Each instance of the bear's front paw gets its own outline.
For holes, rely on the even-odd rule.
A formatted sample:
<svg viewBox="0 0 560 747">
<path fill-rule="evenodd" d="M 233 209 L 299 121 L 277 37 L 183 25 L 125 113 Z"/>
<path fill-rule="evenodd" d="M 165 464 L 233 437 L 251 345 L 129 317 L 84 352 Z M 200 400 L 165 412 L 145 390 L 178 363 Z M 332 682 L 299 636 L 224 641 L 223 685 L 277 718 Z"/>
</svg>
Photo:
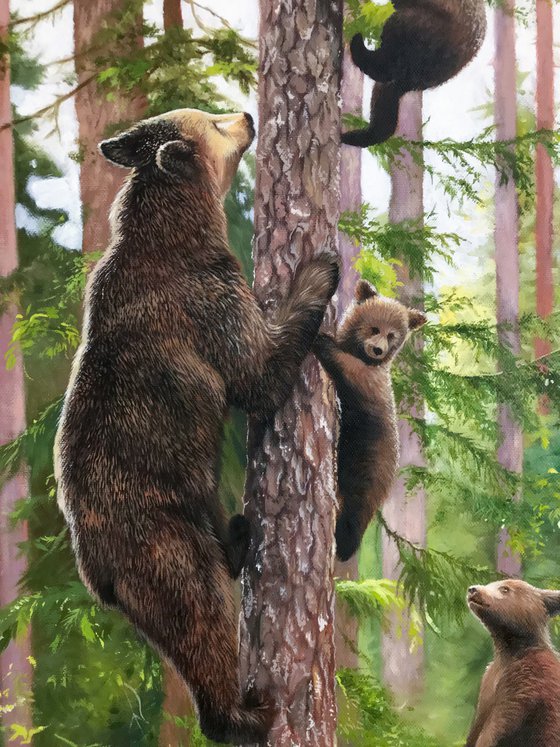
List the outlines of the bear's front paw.
<svg viewBox="0 0 560 747">
<path fill-rule="evenodd" d="M 332 298 L 338 287 L 340 276 L 340 261 L 337 255 L 326 252 L 310 260 L 309 268 L 311 269 L 316 280 L 324 279 L 325 283 L 325 297 L 328 299 Z"/>
</svg>

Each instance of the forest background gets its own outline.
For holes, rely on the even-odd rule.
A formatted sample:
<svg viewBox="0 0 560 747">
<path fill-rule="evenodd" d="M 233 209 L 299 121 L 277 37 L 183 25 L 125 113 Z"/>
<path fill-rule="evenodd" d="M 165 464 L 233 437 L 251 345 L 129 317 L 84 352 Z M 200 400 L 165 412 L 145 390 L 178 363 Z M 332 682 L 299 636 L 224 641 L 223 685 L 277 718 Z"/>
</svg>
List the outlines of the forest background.
<svg viewBox="0 0 560 747">
<path fill-rule="evenodd" d="M 367 153 L 337 146 L 337 114 L 294 128 L 307 145 L 289 144 L 294 171 L 332 149 L 324 203 L 337 202 L 344 276 L 336 307 L 345 309 L 358 272 L 374 282 L 380 291 L 426 308 L 430 322 L 421 338 L 407 347 L 393 376 L 401 413 L 402 475 L 383 514 L 367 534 L 358 560 L 332 569 L 332 546 L 324 549 L 326 576 L 300 581 L 323 600 L 306 608 L 293 588 L 278 604 L 310 619 L 316 629 L 305 641 L 317 656 L 328 691 L 336 670 L 339 744 L 358 745 L 463 745 L 491 645 L 488 635 L 469 615 L 464 601 L 467 585 L 518 572 L 537 585 L 560 588 L 559 543 L 560 510 L 559 343 L 557 312 L 557 170 L 560 145 L 555 120 L 554 82 L 558 11 L 545 0 L 488 5 L 489 29 L 481 52 L 469 67 L 441 89 L 404 98 L 397 136 Z M 259 16 L 257 2 L 89 0 L 0 0 L 0 269 L 2 274 L 0 456 L 3 473 L 0 545 L 0 711 L 5 745 L 204 745 L 182 686 L 118 615 L 97 609 L 77 578 L 66 531 L 55 503 L 51 446 L 72 356 L 79 342 L 80 306 L 86 275 L 107 244 L 106 210 L 124 173 L 107 166 L 96 153 L 96 142 L 138 118 L 189 105 L 213 111 L 248 110 L 265 132 L 272 114 L 256 98 L 265 65 L 258 63 Z M 330 37 L 318 34 L 313 2 L 262 2 L 261 63 L 267 61 L 275 39 L 268 9 L 277 8 L 309 44 L 301 54 L 310 71 L 322 55 L 333 59 L 333 85 L 338 83 L 336 58 L 343 41 L 335 21 Z M 264 199 L 255 188 L 255 172 L 274 168 L 258 156 L 263 140 L 248 156 L 227 200 L 231 244 L 251 279 L 253 222 Z M 275 744 L 287 744 L 287 702 L 297 706 L 300 720 L 289 736 L 299 744 L 334 744 L 334 718 L 324 720 L 325 735 L 304 728 L 331 701 L 300 686 L 296 665 L 279 685 L 282 707 Z M 234 412 L 226 427 L 221 494 L 229 511 L 241 507 L 247 458 L 245 418 Z M 346 124 L 367 111 L 371 87 L 344 57 L 341 92 Z M 359 29 L 375 40 L 391 6 L 348 1 L 345 38 Z M 309 515 L 332 515 L 332 489 L 316 474 Z M 243 622 L 246 672 L 257 667 L 249 616 Z M 293 104 L 328 108 L 327 93 L 319 86 Z M 292 662 L 307 655 L 298 637 L 288 641 Z M 295 523 L 290 541 L 305 540 L 310 525 Z M 242 592 L 245 598 L 261 580 L 247 573 Z M 332 626 L 332 575 L 336 575 L 336 624 Z M 282 577 L 267 576 L 269 587 L 282 589 Z M 279 625 L 272 637 L 289 636 L 289 628 Z M 253 255 L 258 269 L 264 250 Z M 312 426 L 304 435 L 313 443 Z"/>
</svg>

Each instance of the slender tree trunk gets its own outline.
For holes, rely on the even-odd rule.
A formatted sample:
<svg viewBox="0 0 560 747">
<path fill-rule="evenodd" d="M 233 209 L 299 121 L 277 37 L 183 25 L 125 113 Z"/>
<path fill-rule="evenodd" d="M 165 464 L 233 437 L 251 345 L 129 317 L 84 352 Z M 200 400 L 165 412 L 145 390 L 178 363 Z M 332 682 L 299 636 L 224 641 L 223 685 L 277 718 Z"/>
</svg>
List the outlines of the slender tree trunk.
<svg viewBox="0 0 560 747">
<path fill-rule="evenodd" d="M 143 96 L 136 92 L 115 93 L 111 101 L 107 100 L 107 95 L 94 80 L 88 82 L 97 71 L 95 61 L 100 54 L 107 55 L 113 54 L 115 58 L 128 54 L 131 50 L 130 45 L 143 46 L 143 40 L 140 33 L 141 16 L 138 20 L 138 35 L 129 44 L 121 38 L 114 48 L 95 49 L 95 36 L 107 25 L 118 22 L 124 9 L 129 5 L 130 0 L 74 0 L 74 38 L 78 84 L 85 85 L 76 93 L 75 102 L 79 128 L 79 142 L 81 163 L 80 184 L 83 218 L 83 251 L 103 251 L 107 245 L 109 237 L 108 211 L 123 180 L 123 171 L 100 156 L 97 149 L 98 143 L 117 129 L 138 119 L 145 110 L 146 103 Z"/>
<path fill-rule="evenodd" d="M 507 182 L 503 184 L 499 174 L 496 179 L 495 202 L 496 315 L 498 325 L 508 325 L 508 329 L 500 328 L 499 340 L 516 354 L 520 353 L 520 342 L 518 325 L 519 309 L 518 205 L 517 192 L 513 175 L 509 174 Z M 510 140 L 516 137 L 516 117 L 517 113 L 514 0 L 505 0 L 495 11 L 495 109 L 496 139 L 501 140 Z M 501 403 L 498 408 L 498 421 L 501 441 L 498 450 L 498 460 L 501 465 L 512 472 L 521 473 L 523 457 L 522 431 L 507 405 Z M 520 558 L 510 551 L 508 531 L 504 529 L 500 533 L 497 554 L 497 569 L 506 575 L 517 576 L 521 571 Z"/>
<path fill-rule="evenodd" d="M 183 681 L 167 663 L 163 663 L 163 685 L 164 695 L 163 711 L 169 718 L 164 718 L 161 725 L 159 736 L 159 747 L 188 747 L 191 741 L 189 733 L 183 728 L 176 725 L 175 716 L 183 719 L 189 716 L 194 716 L 194 711 L 188 691 Z M 163 17 L 164 27 L 166 31 L 174 27 L 182 28 L 183 22 L 181 0 L 164 0 L 163 9 Z"/>
<path fill-rule="evenodd" d="M 262 532 L 254 564 L 244 572 L 241 623 L 242 682 L 270 692 L 279 709 L 268 743 L 277 747 L 317 746 L 328 747 L 335 744 L 336 710 L 335 691 L 333 553 L 335 505 L 334 480 L 334 392 L 313 356 L 308 357 L 292 396 L 270 425 L 251 423 L 245 503 L 247 516 Z M 342 1 L 325 2 L 321 0 L 261 0 L 258 164 L 255 211 L 255 291 L 266 307 L 276 295 L 286 293 L 295 267 L 322 250 L 336 250 L 339 209 L 339 140 L 340 126 L 339 83 L 342 40 Z"/>
<path fill-rule="evenodd" d="M 0 61 L 0 277 L 6 277 L 17 268 L 18 262 L 15 217 L 15 187 L 14 148 L 11 128 L 2 129 L 2 125 L 11 122 L 10 83 L 9 57 L 5 54 Z M 27 475 L 23 471 L 0 486 L 0 606 L 10 603 L 17 597 L 19 580 L 25 570 L 25 562 L 17 545 L 27 539 L 27 526 L 21 522 L 16 528 L 10 528 L 9 517 L 17 501 L 25 497 L 28 492 Z M 16 642 L 11 643 L 0 656 L 0 691 L 8 691 L 0 702 L 1 706 L 14 705 L 14 710 L 3 712 L 2 723 L 6 730 L 6 743 L 11 733 L 11 726 L 17 724 L 30 728 L 32 724 L 31 702 L 32 668 L 29 659 L 31 653 L 30 638 L 28 634 Z M 15 439 L 25 427 L 25 395 L 21 355 L 17 353 L 15 366 L 7 371 L 4 361 L 4 356 L 10 344 L 12 328 L 17 310 L 15 304 L 9 303 L 0 316 L 0 394 L 2 405 L 0 420 L 0 445 Z M 9 0 L 0 0 L 0 42 L 6 42 L 9 22 Z M 23 742 L 18 739 L 9 743 L 19 745 Z"/>
<path fill-rule="evenodd" d="M 183 24 L 182 7 L 182 0 L 164 0 L 163 9 L 164 29 L 167 30 L 173 27 L 177 27 L 182 28 Z"/>
<path fill-rule="evenodd" d="M 362 151 L 358 148 L 347 146 L 341 150 L 340 181 L 340 212 L 359 210 L 362 201 L 361 172 Z M 356 618 L 349 615 L 344 604 L 337 602 L 335 643 L 337 668 L 357 668 L 359 663 L 357 651 L 358 635 L 358 622 Z M 338 318 L 342 316 L 354 297 L 354 288 L 359 276 L 353 266 L 353 262 L 358 250 L 352 240 L 340 231 L 339 236 L 339 249 L 342 262 L 341 279 L 337 295 L 337 304 Z M 342 104 L 343 112 L 361 115 L 363 95 L 363 74 L 353 63 L 347 46 L 343 58 L 342 87 Z M 359 577 L 357 554 L 345 563 L 335 562 L 335 578 L 355 580 Z"/>
<path fill-rule="evenodd" d="M 423 687 L 424 661 L 423 647 L 418 643 L 412 650 L 408 630 L 408 616 L 396 616 L 391 616 L 389 630 L 383 634 L 382 644 L 384 681 L 398 701 L 405 701 L 417 696 Z M 407 220 L 421 221 L 423 217 L 423 166 L 414 162 L 409 152 L 402 151 L 391 170 L 391 182 L 392 186 L 389 216 L 390 222 L 397 223 Z M 407 493 L 403 479 L 399 476 L 383 511 L 384 517 L 391 528 L 403 537 L 420 545 L 426 545 L 425 495 L 422 488 L 411 495 Z M 401 100 L 397 134 L 407 139 L 417 141 L 422 139 L 422 93 L 413 92 L 405 95 Z M 424 462 L 420 441 L 406 421 L 399 419 L 400 452 L 400 467 L 423 466 Z M 393 541 L 384 532 L 382 541 L 383 551 L 383 576 L 390 579 L 398 579 L 400 572 L 398 551 Z M 410 278 L 404 266 L 399 273 L 399 279 L 403 284 L 400 294 L 400 300 L 408 305 L 420 306 L 423 292 L 421 282 Z M 403 411 L 403 415 L 423 416 L 423 404 L 419 399 L 411 412 L 409 408 Z M 421 345 L 421 337 L 415 337 L 415 344 Z"/>
<path fill-rule="evenodd" d="M 553 311 L 554 303 L 554 293 L 552 267 L 554 174 L 551 157 L 542 144 L 538 144 L 536 152 L 536 311 L 541 318 L 547 319 Z M 537 62 L 537 86 L 536 93 L 537 129 L 553 130 L 554 126 L 554 70 L 553 47 L 553 14 L 551 0 L 536 0 L 537 38 L 536 44 Z M 535 339 L 535 354 L 538 358 L 551 352 L 550 341 L 543 339 Z M 540 402 L 540 410 L 546 414 L 547 408 L 545 400 Z"/>
</svg>

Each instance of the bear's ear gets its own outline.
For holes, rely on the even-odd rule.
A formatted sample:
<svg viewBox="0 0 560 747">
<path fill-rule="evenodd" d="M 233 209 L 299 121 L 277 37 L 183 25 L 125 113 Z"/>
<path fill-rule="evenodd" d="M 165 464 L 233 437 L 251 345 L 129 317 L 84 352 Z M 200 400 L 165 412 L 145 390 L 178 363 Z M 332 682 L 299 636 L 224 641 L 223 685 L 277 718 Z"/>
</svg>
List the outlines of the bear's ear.
<svg viewBox="0 0 560 747">
<path fill-rule="evenodd" d="M 101 153 L 108 161 L 121 167 L 130 168 L 147 165 L 147 154 L 146 149 L 142 147 L 146 134 L 141 126 L 137 126 L 115 137 L 102 141 L 98 146 Z"/>
<path fill-rule="evenodd" d="M 378 295 L 377 291 L 372 284 L 365 280 L 361 280 L 356 284 L 355 291 L 355 299 L 359 304 L 365 302 L 365 301 Z"/>
<path fill-rule="evenodd" d="M 560 614 L 560 591 L 548 590 L 543 590 L 541 593 L 546 608 L 548 613 L 551 617 Z"/>
<path fill-rule="evenodd" d="M 424 325 L 427 321 L 427 318 L 424 313 L 416 309 L 412 308 L 408 310 L 408 318 L 409 330 L 413 331 Z"/>
<path fill-rule="evenodd" d="M 159 147 L 156 156 L 156 163 L 159 169 L 167 175 L 185 180 L 191 179 L 196 174 L 196 143 L 192 140 L 185 139 L 170 141 Z"/>
</svg>

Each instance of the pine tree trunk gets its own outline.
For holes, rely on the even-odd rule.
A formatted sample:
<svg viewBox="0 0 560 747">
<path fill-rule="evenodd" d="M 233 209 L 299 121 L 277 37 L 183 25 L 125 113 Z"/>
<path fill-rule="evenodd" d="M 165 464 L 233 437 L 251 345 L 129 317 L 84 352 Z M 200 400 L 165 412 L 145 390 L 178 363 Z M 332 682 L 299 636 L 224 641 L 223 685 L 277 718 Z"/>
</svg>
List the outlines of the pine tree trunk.
<svg viewBox="0 0 560 747">
<path fill-rule="evenodd" d="M 108 163 L 97 151 L 98 143 L 121 126 L 134 122 L 143 115 L 146 104 L 144 97 L 135 92 L 115 93 L 112 100 L 108 102 L 106 92 L 100 89 L 95 80 L 86 83 L 96 72 L 95 58 L 101 53 L 96 47 L 96 36 L 103 27 L 119 21 L 123 11 L 129 4 L 129 0 L 74 0 L 74 38 L 78 84 L 85 84 L 75 95 L 75 102 L 79 128 L 79 141 L 81 165 L 80 184 L 83 218 L 83 252 L 102 251 L 106 248 L 109 237 L 109 210 L 123 179 L 123 170 Z M 121 38 L 113 49 L 103 47 L 103 56 L 113 54 L 116 60 L 128 53 L 127 44 Z M 134 37 L 133 44 L 143 46 L 143 40 L 140 34 L 141 17 L 138 21 L 138 36 Z"/>
<path fill-rule="evenodd" d="M 9 59 L 7 55 L 0 58 L 0 276 L 5 278 L 17 268 L 18 262 L 15 217 L 15 189 L 14 148 L 11 128 L 2 129 L 2 125 L 11 123 L 10 82 Z M 10 527 L 9 518 L 17 501 L 25 497 L 28 492 L 27 476 L 23 471 L 0 486 L 0 606 L 10 603 L 18 596 L 18 581 L 25 570 L 25 562 L 17 545 L 27 539 L 26 524 L 19 524 L 15 529 Z M 28 658 L 31 654 L 30 634 L 26 634 L 17 642 L 12 642 L 0 656 L 0 692 L 8 691 L 0 701 L 1 706 L 15 705 L 15 709 L 2 713 L 2 724 L 6 731 L 6 743 L 11 735 L 11 726 L 17 724 L 28 728 L 32 726 L 31 696 L 32 680 L 32 668 Z M 17 307 L 10 302 L 0 315 L 0 396 L 2 403 L 0 422 L 0 445 L 15 439 L 25 427 L 25 395 L 22 360 L 18 352 L 15 366 L 7 371 L 4 356 L 10 344 Z M 6 42 L 9 19 L 9 0 L 0 0 L 0 42 Z M 19 738 L 9 744 L 22 745 Z"/>
<path fill-rule="evenodd" d="M 423 647 L 417 643 L 412 651 L 407 624 L 409 618 L 393 615 L 390 620 L 390 628 L 383 634 L 382 643 L 384 681 L 399 702 L 407 701 L 417 696 L 423 687 L 424 661 Z M 414 162 L 408 151 L 403 151 L 391 170 L 391 182 L 392 186 L 389 216 L 390 222 L 397 223 L 407 220 L 423 221 L 423 166 Z M 383 510 L 384 517 L 391 529 L 416 544 L 425 545 L 426 537 L 425 494 L 421 488 L 411 495 L 407 493 L 403 479 L 399 477 Z M 397 134 L 407 139 L 417 141 L 422 139 L 422 94 L 417 92 L 407 94 L 401 99 Z M 420 441 L 404 419 L 399 419 L 400 452 L 400 467 L 423 466 L 424 462 Z M 421 283 L 416 279 L 411 279 L 404 266 L 399 273 L 399 279 L 403 284 L 400 293 L 400 299 L 403 303 L 420 307 L 423 290 Z M 399 556 L 394 542 L 383 533 L 383 576 L 390 579 L 398 579 L 400 573 Z M 423 404 L 419 399 L 412 411 L 403 411 L 403 415 L 423 416 Z M 417 345 L 422 345 L 420 336 L 414 338 Z"/>
<path fill-rule="evenodd" d="M 509 174 L 507 182 L 503 184 L 499 174 L 496 178 L 495 203 L 496 312 L 498 325 L 507 324 L 509 328 L 499 330 L 499 340 L 516 354 L 521 350 L 518 325 L 519 309 L 518 205 L 517 193 L 513 175 Z M 516 137 L 516 69 L 514 7 L 514 0 L 504 0 L 503 4 L 495 9 L 495 109 L 496 139 L 501 140 L 510 140 Z M 523 444 L 521 428 L 512 416 L 509 406 L 501 403 L 498 408 L 498 420 L 500 435 L 500 444 L 498 450 L 498 460 L 501 465 L 512 472 L 521 473 L 523 458 Z M 507 530 L 503 529 L 500 533 L 497 554 L 497 570 L 507 575 L 516 577 L 521 571 L 520 558 L 511 552 L 508 545 L 509 537 Z M 517 500 L 521 497 L 517 495 L 513 497 Z"/>
<path fill-rule="evenodd" d="M 334 392 L 313 356 L 308 356 L 293 395 L 269 426 L 251 422 L 245 502 L 246 515 L 262 532 L 255 562 L 244 572 L 241 623 L 242 682 L 270 692 L 279 709 L 268 743 L 277 747 L 317 746 L 328 747 L 335 744 L 336 711 L 335 692 L 333 552 L 335 505 L 334 482 Z M 340 127 L 339 84 L 342 37 L 342 3 L 311 0 L 261 0 L 258 164 L 255 209 L 255 290 L 265 307 L 277 293 L 285 294 L 295 267 L 318 252 L 336 249 L 339 208 L 339 139 Z"/>
<path fill-rule="evenodd" d="M 554 310 L 554 293 L 552 267 L 554 175 L 551 157 L 542 144 L 538 144 L 536 152 L 536 311 L 541 318 L 547 319 Z M 554 70 L 553 47 L 553 14 L 551 0 L 536 0 L 537 39 L 536 43 L 537 65 L 537 86 L 536 91 L 537 129 L 553 130 L 554 126 Z M 535 339 L 535 354 L 538 358 L 551 352 L 550 341 L 543 339 Z M 540 408 L 543 413 L 547 411 L 546 401 L 541 401 Z"/>
<path fill-rule="evenodd" d="M 164 0 L 163 7 L 164 29 L 167 30 L 175 26 L 182 28 L 183 24 L 182 7 L 182 0 Z"/>
<path fill-rule="evenodd" d="M 361 172 L 362 151 L 356 147 L 347 146 L 342 148 L 340 170 L 340 212 L 357 211 L 362 203 Z M 358 622 L 356 618 L 348 614 L 345 605 L 337 602 L 335 644 L 337 669 L 342 667 L 357 668 L 359 663 L 357 654 L 358 632 Z M 341 279 L 337 295 L 337 310 L 339 320 L 353 299 L 355 285 L 360 276 L 353 267 L 353 261 L 359 250 L 348 236 L 340 231 L 339 236 L 339 250 L 342 262 Z M 342 112 L 362 115 L 363 75 L 357 66 L 353 64 L 347 45 L 343 57 L 342 88 Z M 358 565 L 358 553 L 346 563 L 335 562 L 335 578 L 356 580 L 359 576 Z"/>
</svg>

